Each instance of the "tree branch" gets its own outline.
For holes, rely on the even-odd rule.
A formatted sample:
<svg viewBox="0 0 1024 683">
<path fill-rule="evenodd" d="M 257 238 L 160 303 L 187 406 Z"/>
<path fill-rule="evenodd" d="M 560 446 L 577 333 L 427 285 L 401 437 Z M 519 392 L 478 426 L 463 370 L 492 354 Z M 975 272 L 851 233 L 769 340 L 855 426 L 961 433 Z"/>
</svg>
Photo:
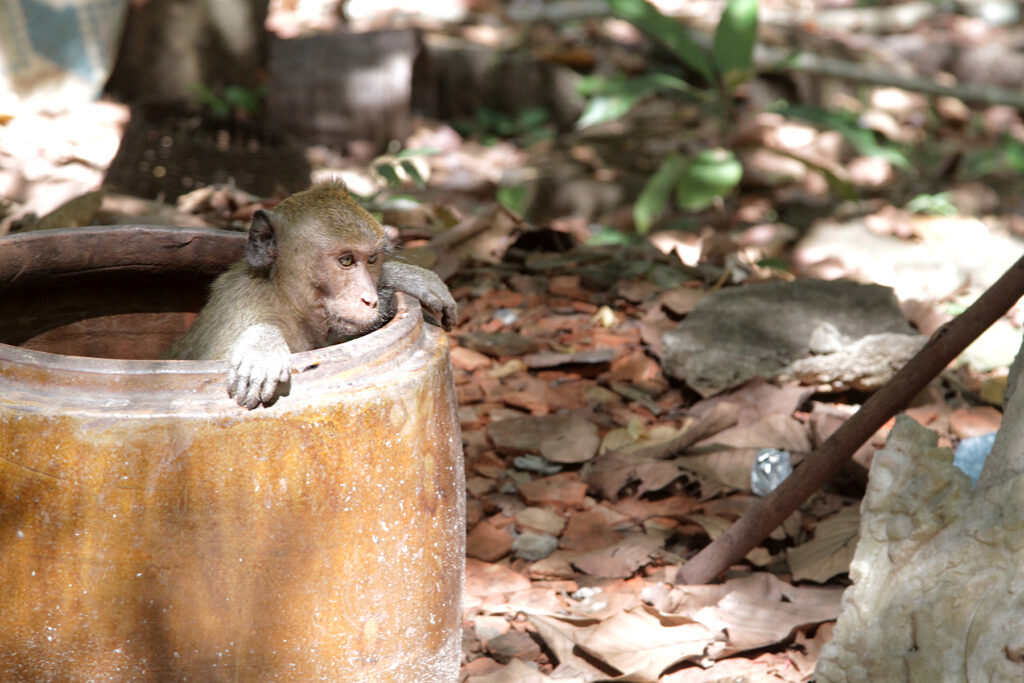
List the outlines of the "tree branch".
<svg viewBox="0 0 1024 683">
<path fill-rule="evenodd" d="M 966 83 L 948 87 L 929 79 L 901 76 L 892 72 L 869 68 L 856 63 L 822 56 L 804 51 L 795 51 L 767 46 L 756 46 L 754 60 L 758 72 L 782 72 L 791 71 L 804 72 L 821 76 L 894 87 L 935 96 L 950 96 L 968 103 L 987 105 L 1002 104 L 1024 109 L 1024 91 L 1007 89 L 991 85 Z"/>
</svg>

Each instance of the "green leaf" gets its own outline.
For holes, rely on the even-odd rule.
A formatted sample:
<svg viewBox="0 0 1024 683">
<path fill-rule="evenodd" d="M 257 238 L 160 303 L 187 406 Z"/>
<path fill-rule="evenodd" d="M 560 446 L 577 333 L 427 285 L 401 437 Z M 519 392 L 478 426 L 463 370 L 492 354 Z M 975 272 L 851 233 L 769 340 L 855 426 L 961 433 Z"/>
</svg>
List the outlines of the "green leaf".
<svg viewBox="0 0 1024 683">
<path fill-rule="evenodd" d="M 588 100 L 580 117 L 576 124 L 576 129 L 582 129 L 594 125 L 616 120 L 628 113 L 643 96 L 631 96 L 599 95 Z"/>
<path fill-rule="evenodd" d="M 662 213 L 673 189 L 679 181 L 681 174 L 685 171 L 687 164 L 686 158 L 679 154 L 672 154 L 665 159 L 647 182 L 636 201 L 634 205 L 633 213 L 636 230 L 640 235 L 648 233 L 655 222 Z"/>
<path fill-rule="evenodd" d="M 409 158 L 424 156 L 430 156 L 438 154 L 442 151 L 438 148 L 432 147 L 423 147 L 421 148 L 416 148 L 406 149 L 401 151 L 394 156 L 398 159 Z"/>
<path fill-rule="evenodd" d="M 397 187 L 401 185 L 401 181 L 394 167 L 386 163 L 376 165 L 375 169 L 387 182 L 390 187 Z"/>
<path fill-rule="evenodd" d="M 730 150 L 722 149 L 708 149 L 700 152 L 688 161 L 676 187 L 675 202 L 680 209 L 691 211 L 699 211 L 708 207 L 718 198 L 723 197 L 737 186 L 742 176 L 742 164 Z"/>
<path fill-rule="evenodd" d="M 709 84 L 715 82 L 714 71 L 708 55 L 704 48 L 691 38 L 686 29 L 676 21 L 662 14 L 653 6 L 644 0 L 607 0 L 610 7 L 616 15 L 631 23 L 660 42 L 686 66 L 697 73 Z"/>
<path fill-rule="evenodd" d="M 402 160 L 400 163 L 401 168 L 405 171 L 415 184 L 421 189 L 425 188 L 426 184 L 419 171 L 413 162 L 409 160 Z"/>
<path fill-rule="evenodd" d="M 912 172 L 913 166 L 897 144 L 879 140 L 875 131 L 861 126 L 855 113 L 841 110 L 826 110 L 818 107 L 787 104 L 778 108 L 779 113 L 787 117 L 803 120 L 820 127 L 837 131 L 863 156 L 881 158 L 902 169 Z"/>
<path fill-rule="evenodd" d="M 730 0 L 724 10 L 715 32 L 712 49 L 713 60 L 724 83 L 731 87 L 749 79 L 753 73 L 753 51 L 757 36 L 758 14 L 758 0 Z"/>
<path fill-rule="evenodd" d="M 497 201 L 504 207 L 517 214 L 521 215 L 525 212 L 527 196 L 527 187 L 520 185 L 506 185 L 498 188 L 496 195 Z"/>
<path fill-rule="evenodd" d="M 1004 151 L 1004 156 L 1007 166 L 1016 173 L 1024 173 L 1024 145 L 1012 137 L 1006 136 Z"/>
<path fill-rule="evenodd" d="M 934 194 L 918 194 L 905 205 L 904 209 L 911 213 L 917 213 L 935 216 L 954 216 L 958 214 L 958 210 L 952 201 L 952 196 L 950 192 L 942 192 Z"/>
<path fill-rule="evenodd" d="M 790 158 L 803 164 L 812 170 L 819 173 L 825 178 L 831 192 L 835 195 L 842 199 L 853 201 L 858 199 L 859 195 L 855 186 L 848 181 L 841 178 L 828 168 L 824 166 L 811 161 L 803 157 L 784 150 L 772 148 L 771 152 L 785 157 Z"/>
<path fill-rule="evenodd" d="M 601 226 L 599 230 L 590 237 L 586 242 L 586 246 L 627 246 L 636 243 L 636 238 L 628 234 L 607 226 Z"/>
<path fill-rule="evenodd" d="M 523 130 L 542 126 L 549 122 L 550 118 L 549 112 L 545 109 L 541 107 L 531 107 L 523 110 L 518 114 L 516 121 L 519 128 Z"/>
<path fill-rule="evenodd" d="M 698 93 L 693 87 L 681 79 L 662 72 L 631 77 L 619 77 L 611 79 L 600 77 L 591 77 L 582 83 L 579 92 L 592 95 L 576 125 L 578 129 L 618 119 L 629 111 L 642 99 L 656 92 L 667 90 L 678 92 L 693 99 L 698 99 Z"/>
</svg>

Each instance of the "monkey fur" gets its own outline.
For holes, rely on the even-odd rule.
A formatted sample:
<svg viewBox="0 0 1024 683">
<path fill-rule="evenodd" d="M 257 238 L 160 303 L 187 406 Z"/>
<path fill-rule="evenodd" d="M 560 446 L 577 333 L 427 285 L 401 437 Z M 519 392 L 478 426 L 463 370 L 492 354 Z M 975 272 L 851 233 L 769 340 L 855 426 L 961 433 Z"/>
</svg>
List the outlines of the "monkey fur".
<svg viewBox="0 0 1024 683">
<path fill-rule="evenodd" d="M 214 281 L 208 301 L 189 330 L 163 353 L 165 359 L 229 359 L 228 393 L 242 406 L 250 409 L 272 402 L 280 384 L 290 381 L 290 354 L 328 345 L 374 331 L 393 317 L 393 293 L 400 290 L 414 297 L 449 331 L 454 325 L 458 309 L 444 282 L 433 272 L 414 265 L 384 260 L 391 247 L 381 225 L 349 196 L 343 183 L 332 181 L 313 186 L 282 201 L 272 211 L 260 210 L 253 215 L 244 258 Z"/>
</svg>

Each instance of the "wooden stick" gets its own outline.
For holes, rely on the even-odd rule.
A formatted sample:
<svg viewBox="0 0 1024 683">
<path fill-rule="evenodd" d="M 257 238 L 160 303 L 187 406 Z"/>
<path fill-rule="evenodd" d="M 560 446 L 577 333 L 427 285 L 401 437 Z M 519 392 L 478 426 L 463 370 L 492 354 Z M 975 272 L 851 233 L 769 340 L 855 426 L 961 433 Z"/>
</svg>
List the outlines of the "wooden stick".
<svg viewBox="0 0 1024 683">
<path fill-rule="evenodd" d="M 925 346 L 887 383 L 867 400 L 860 409 L 805 459 L 780 486 L 760 500 L 724 533 L 699 552 L 679 570 L 677 583 L 707 584 L 731 565 L 740 560 L 822 485 L 839 471 L 860 445 L 867 441 L 886 421 L 900 410 L 988 327 L 1005 314 L 1024 293 L 1024 258 L 1021 258 L 961 315 L 935 332 Z"/>
</svg>

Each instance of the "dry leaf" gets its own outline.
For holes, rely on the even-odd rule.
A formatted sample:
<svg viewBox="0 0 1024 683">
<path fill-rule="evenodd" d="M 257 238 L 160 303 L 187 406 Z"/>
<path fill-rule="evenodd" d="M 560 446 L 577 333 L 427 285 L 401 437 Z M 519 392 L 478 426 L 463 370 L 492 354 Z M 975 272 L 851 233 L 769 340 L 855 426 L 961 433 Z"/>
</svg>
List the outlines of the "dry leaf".
<svg viewBox="0 0 1024 683">
<path fill-rule="evenodd" d="M 567 420 L 564 427 L 555 434 L 543 439 L 539 446 L 540 454 L 550 462 L 561 463 L 578 463 L 588 461 L 596 455 L 600 442 L 597 426 L 591 422 L 580 418 Z"/>
<path fill-rule="evenodd" d="M 527 613 L 528 618 L 560 662 L 568 662 L 592 672 L 601 679 L 608 679 L 607 674 L 598 670 L 573 652 L 577 647 L 622 673 L 627 674 L 630 681 L 654 683 L 662 671 L 678 661 L 702 657 L 709 645 L 723 637 L 696 621 L 663 616 L 644 606 L 639 606 L 601 621 L 592 619 L 570 618 L 543 614 Z"/>
<path fill-rule="evenodd" d="M 767 416 L 773 414 L 790 415 L 800 407 L 813 392 L 813 388 L 802 386 L 796 383 L 773 384 L 762 378 L 755 378 L 731 391 L 701 400 L 687 412 L 692 415 L 702 416 L 721 403 L 733 404 L 739 426 L 748 426 Z"/>
<path fill-rule="evenodd" d="M 596 668 L 586 660 L 576 655 L 574 650 L 584 642 L 600 622 L 600 619 L 547 614 L 526 611 L 526 616 L 560 664 L 570 664 L 583 671 L 592 672 L 597 678 L 605 673 Z"/>
<path fill-rule="evenodd" d="M 615 532 L 605 515 L 592 511 L 573 513 L 561 537 L 559 545 L 564 549 L 584 553 L 618 543 L 623 537 Z"/>
<path fill-rule="evenodd" d="M 513 659 L 501 669 L 485 675 L 469 677 L 465 683 L 548 683 L 553 680 L 528 664 L 519 659 Z"/>
<path fill-rule="evenodd" d="M 635 476 L 639 483 L 636 492 L 637 496 L 650 492 L 659 491 L 675 481 L 680 475 L 680 469 L 674 463 L 660 460 L 654 460 L 639 464 L 635 469 Z"/>
<path fill-rule="evenodd" d="M 701 526 L 711 539 L 715 539 L 731 527 L 734 522 L 717 516 L 696 514 L 686 515 L 687 519 Z M 745 558 L 756 566 L 766 566 L 771 560 L 771 555 L 768 550 L 762 547 L 756 547 L 746 554 Z"/>
<path fill-rule="evenodd" d="M 596 425 L 580 416 L 572 414 L 559 414 L 544 416 L 512 419 L 495 422 L 490 425 L 489 434 L 496 450 L 502 455 L 515 456 L 538 452 L 551 462 L 574 463 L 590 460 L 597 452 L 600 441 Z"/>
<path fill-rule="evenodd" d="M 491 564 L 470 558 L 466 562 L 466 580 L 465 591 L 467 595 L 478 596 L 489 596 L 498 593 L 512 593 L 530 588 L 530 581 L 518 573 L 502 565 Z"/>
<path fill-rule="evenodd" d="M 660 298 L 660 303 L 674 314 L 680 316 L 690 313 L 695 307 L 707 294 L 706 290 L 686 287 L 681 287 L 676 289 L 667 291 L 662 294 Z"/>
<path fill-rule="evenodd" d="M 20 232 L 26 232 L 34 230 L 45 230 L 58 228 L 87 226 L 95 223 L 95 219 L 105 196 L 105 190 L 101 189 L 80 195 L 71 199 L 30 225 L 22 228 Z"/>
<path fill-rule="evenodd" d="M 579 480 L 578 472 L 567 472 L 537 479 L 522 484 L 519 489 L 524 501 L 531 505 L 542 505 L 547 504 L 575 508 L 582 508 L 588 485 Z"/>
<path fill-rule="evenodd" d="M 787 550 L 787 557 L 795 580 L 807 579 L 820 583 L 824 583 L 834 576 L 848 571 L 856 548 L 859 535 L 860 513 L 858 507 L 850 506 L 819 522 L 815 529 L 813 539 L 796 547 Z"/>
<path fill-rule="evenodd" d="M 616 544 L 578 555 L 572 560 L 572 564 L 589 575 L 604 578 L 628 578 L 638 569 L 650 563 L 655 555 L 661 551 L 663 541 L 641 533 L 632 533 Z"/>
<path fill-rule="evenodd" d="M 694 611 L 692 607 L 679 613 L 702 623 L 713 629 L 725 629 L 729 637 L 724 655 L 750 649 L 770 646 L 788 638 L 795 628 L 833 620 L 837 617 L 843 587 L 795 587 L 766 572 L 760 572 L 748 577 L 727 582 L 723 587 L 724 591 L 713 605 L 708 605 Z M 706 598 L 712 594 L 705 592 L 701 594 Z M 678 587 L 684 593 L 687 587 Z"/>
<path fill-rule="evenodd" d="M 788 415 L 775 413 L 767 415 L 751 425 L 734 427 L 721 432 L 710 439 L 706 439 L 707 445 L 729 446 L 736 448 L 776 448 L 795 453 L 810 453 L 811 445 L 806 424 Z"/>
<path fill-rule="evenodd" d="M 809 638 L 802 631 L 796 634 L 794 644 L 801 647 L 803 651 L 797 648 L 789 648 L 788 653 L 789 657 L 794 665 L 804 676 L 803 680 L 809 680 L 813 677 L 813 673 L 822 648 L 826 644 L 832 639 L 835 622 L 827 622 L 820 625 L 816 630 L 813 638 Z"/>
<path fill-rule="evenodd" d="M 652 460 L 643 456 L 627 453 L 620 450 L 608 453 L 595 459 L 587 481 L 599 490 L 603 496 L 613 502 L 617 500 L 619 491 L 632 481 L 641 481 L 637 495 L 646 491 L 660 490 L 679 477 L 679 468 L 671 462 Z"/>
<path fill-rule="evenodd" d="M 655 682 L 663 671 L 677 662 L 702 657 L 710 644 L 721 637 L 719 632 L 700 623 L 686 619 L 667 617 L 646 606 L 640 606 L 605 620 L 591 631 L 581 647 L 630 677 L 630 680 Z"/>
<path fill-rule="evenodd" d="M 546 351 L 527 354 L 522 357 L 522 362 L 525 367 L 536 369 L 552 368 L 565 365 L 590 365 L 606 363 L 610 362 L 614 356 L 614 350 L 609 348 L 594 349 L 564 353 L 556 351 Z"/>
<path fill-rule="evenodd" d="M 744 491 L 750 491 L 750 474 L 756 458 L 757 448 L 738 448 L 718 451 L 700 455 L 688 455 L 672 460 L 674 464 L 684 469 L 698 474 L 720 484 L 714 492 L 717 493 L 726 488 Z M 709 498 L 713 493 L 702 488 L 703 498 Z"/>
</svg>

